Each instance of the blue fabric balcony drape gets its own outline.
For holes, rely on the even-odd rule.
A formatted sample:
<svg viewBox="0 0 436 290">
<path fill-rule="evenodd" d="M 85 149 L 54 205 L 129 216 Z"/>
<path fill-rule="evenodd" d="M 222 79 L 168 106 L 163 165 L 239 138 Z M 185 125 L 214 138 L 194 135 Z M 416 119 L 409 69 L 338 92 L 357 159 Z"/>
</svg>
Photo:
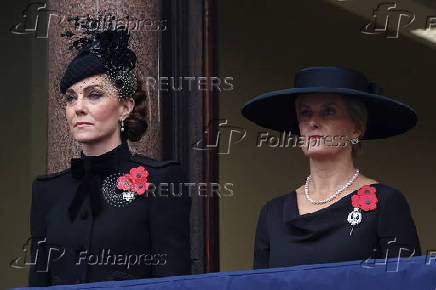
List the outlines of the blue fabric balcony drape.
<svg viewBox="0 0 436 290">
<path fill-rule="evenodd" d="M 34 289 L 130 289 L 177 290 L 191 289 L 206 290 L 260 290 L 266 289 L 270 290 L 311 289 L 359 290 L 376 289 L 411 289 L 416 290 L 423 289 L 436 290 L 436 251 L 430 255 L 407 258 L 391 258 L 387 260 L 382 259 L 362 261 L 352 261 L 333 263 L 295 266 L 291 267 L 229 272 L 212 273 L 196 275 L 122 281 L 103 282 L 73 285 L 54 286 L 46 288 L 30 288 Z"/>
</svg>

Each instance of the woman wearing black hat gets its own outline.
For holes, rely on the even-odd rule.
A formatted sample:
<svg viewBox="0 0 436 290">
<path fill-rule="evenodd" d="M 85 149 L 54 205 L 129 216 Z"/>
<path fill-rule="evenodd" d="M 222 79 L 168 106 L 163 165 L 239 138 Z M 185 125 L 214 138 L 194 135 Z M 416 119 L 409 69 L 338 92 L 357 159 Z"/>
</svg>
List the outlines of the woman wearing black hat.
<svg viewBox="0 0 436 290">
<path fill-rule="evenodd" d="M 127 141 L 138 141 L 146 129 L 145 110 L 145 95 L 132 71 L 136 62 L 136 55 L 127 47 L 129 36 L 125 31 L 109 30 L 95 33 L 92 40 L 81 48 L 80 52 L 67 68 L 60 84 L 65 102 L 66 117 L 73 138 L 82 145 L 81 158 L 72 158 L 71 167 L 61 172 L 37 177 L 32 187 L 31 229 L 32 241 L 31 251 L 33 265 L 30 270 L 29 279 L 30 286 L 43 286 L 61 284 L 72 284 L 111 280 L 122 280 L 185 274 L 189 274 L 191 266 L 190 257 L 189 226 L 190 199 L 186 192 L 172 192 L 168 190 L 168 183 L 183 183 L 185 178 L 179 163 L 171 161 L 157 161 L 144 156 L 131 154 Z"/>
<path fill-rule="evenodd" d="M 415 226 L 408 203 L 402 193 L 396 189 L 365 176 L 354 166 L 353 158 L 356 154 L 362 139 L 384 138 L 403 133 L 415 126 L 417 119 L 415 111 L 408 106 L 393 99 L 381 96 L 381 88 L 375 83 L 369 83 L 363 75 L 355 71 L 338 67 L 311 67 L 298 71 L 295 77 L 295 88 L 267 93 L 250 100 L 243 108 L 242 113 L 245 117 L 261 126 L 283 132 L 291 132 L 305 138 L 301 148 L 309 160 L 310 172 L 304 185 L 288 194 L 269 201 L 261 210 L 255 238 L 254 261 L 254 268 L 278 267 L 377 258 L 420 255 L 421 251 Z"/>
</svg>

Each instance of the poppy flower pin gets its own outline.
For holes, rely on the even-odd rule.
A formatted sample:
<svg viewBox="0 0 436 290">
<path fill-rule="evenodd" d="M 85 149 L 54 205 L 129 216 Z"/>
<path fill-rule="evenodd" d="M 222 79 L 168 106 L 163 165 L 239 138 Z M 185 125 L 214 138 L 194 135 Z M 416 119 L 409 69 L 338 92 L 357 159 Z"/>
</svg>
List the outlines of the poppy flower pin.
<svg viewBox="0 0 436 290">
<path fill-rule="evenodd" d="M 147 170 L 145 170 L 143 166 L 138 166 L 140 167 L 130 169 L 129 173 L 125 174 L 117 178 L 117 188 L 121 190 L 134 192 L 138 195 L 142 195 L 148 189 L 149 185 L 147 178 L 149 174 Z"/>
<path fill-rule="evenodd" d="M 362 220 L 362 211 L 366 211 L 365 212 L 376 209 L 378 200 L 376 194 L 376 188 L 372 186 L 366 185 L 358 190 L 357 194 L 354 194 L 351 198 L 353 209 L 348 215 L 347 221 L 351 224 L 352 228 L 350 232 L 350 237 L 355 226 L 358 225 Z"/>
<path fill-rule="evenodd" d="M 140 166 L 135 168 L 131 168 L 129 172 L 124 174 L 119 173 L 112 175 L 105 179 L 103 183 L 103 195 L 108 203 L 114 206 L 120 207 L 125 206 L 131 203 L 136 197 L 144 194 L 149 187 L 148 179 L 149 173 L 143 166 Z"/>
</svg>

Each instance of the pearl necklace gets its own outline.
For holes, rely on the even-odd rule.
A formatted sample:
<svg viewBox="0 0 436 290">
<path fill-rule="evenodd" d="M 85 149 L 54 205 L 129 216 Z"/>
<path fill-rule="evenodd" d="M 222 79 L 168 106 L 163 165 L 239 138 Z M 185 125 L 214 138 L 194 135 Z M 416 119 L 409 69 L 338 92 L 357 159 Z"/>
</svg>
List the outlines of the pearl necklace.
<svg viewBox="0 0 436 290">
<path fill-rule="evenodd" d="M 309 196 L 308 189 L 309 182 L 311 178 L 311 175 L 308 176 L 306 180 L 305 187 L 305 193 L 306 197 L 311 203 L 316 204 L 321 204 L 326 203 L 330 201 L 340 194 L 340 193 L 352 184 L 358 176 L 359 174 L 359 169 L 356 169 L 355 173 L 351 179 L 341 188 L 338 190 L 333 194 L 327 198 L 323 200 L 314 200 Z"/>
</svg>

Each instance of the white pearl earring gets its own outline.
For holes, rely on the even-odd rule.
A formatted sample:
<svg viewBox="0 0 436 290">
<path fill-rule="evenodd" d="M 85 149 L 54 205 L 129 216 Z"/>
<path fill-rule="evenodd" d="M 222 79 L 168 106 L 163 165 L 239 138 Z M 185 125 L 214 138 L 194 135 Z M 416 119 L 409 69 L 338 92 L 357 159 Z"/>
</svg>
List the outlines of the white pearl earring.
<svg viewBox="0 0 436 290">
<path fill-rule="evenodd" d="M 121 130 L 120 128 L 121 132 L 124 132 L 125 130 L 124 125 L 124 121 L 125 120 L 121 119 Z"/>
</svg>

